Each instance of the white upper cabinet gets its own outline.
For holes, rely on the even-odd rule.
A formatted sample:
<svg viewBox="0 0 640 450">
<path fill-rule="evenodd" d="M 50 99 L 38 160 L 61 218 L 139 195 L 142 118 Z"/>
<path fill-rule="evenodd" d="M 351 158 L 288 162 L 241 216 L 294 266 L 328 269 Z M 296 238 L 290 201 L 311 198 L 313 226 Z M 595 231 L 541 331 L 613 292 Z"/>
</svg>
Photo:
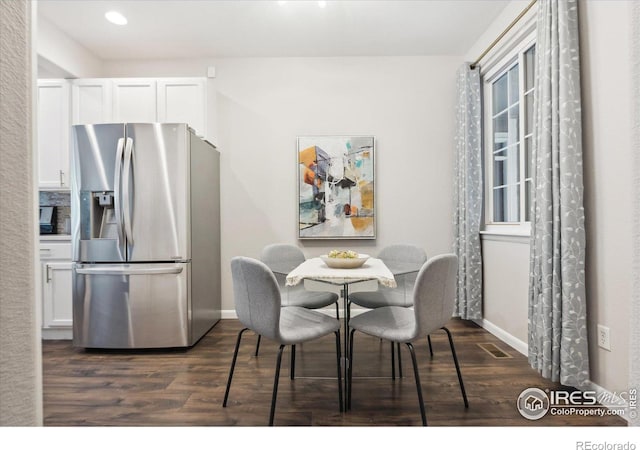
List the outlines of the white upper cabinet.
<svg viewBox="0 0 640 450">
<path fill-rule="evenodd" d="M 206 137 L 206 78 L 99 78 L 97 79 L 78 79 L 72 81 L 72 124 L 140 122 L 188 123 L 200 137 Z"/>
<path fill-rule="evenodd" d="M 113 100 L 113 121 L 118 123 L 121 122 L 157 122 L 157 104 L 156 81 L 151 79 L 139 79 L 114 79 L 112 84 Z"/>
<path fill-rule="evenodd" d="M 103 123 L 112 122 L 111 85 L 110 81 L 106 79 L 78 79 L 72 81 L 71 91 L 72 101 L 72 125 L 82 124 Z"/>
<path fill-rule="evenodd" d="M 59 79 L 38 80 L 38 116 L 39 188 L 44 189 L 66 190 L 70 187 L 69 157 L 72 140 L 71 125 L 127 122 L 148 123 L 156 122 L 173 123 L 187 123 L 200 137 L 206 137 L 206 78 L 92 78 L 71 80 Z"/>
<path fill-rule="evenodd" d="M 39 80 L 38 85 L 37 114 L 39 167 L 39 187 L 44 188 L 69 189 L 69 81 L 61 79 L 62 80 Z"/>
<path fill-rule="evenodd" d="M 204 137 L 205 133 L 206 113 L 206 98 L 205 79 L 199 78 L 180 78 L 178 79 L 159 79 L 157 82 L 157 105 L 158 121 L 166 123 L 188 123 L 196 132 L 198 136 Z"/>
</svg>

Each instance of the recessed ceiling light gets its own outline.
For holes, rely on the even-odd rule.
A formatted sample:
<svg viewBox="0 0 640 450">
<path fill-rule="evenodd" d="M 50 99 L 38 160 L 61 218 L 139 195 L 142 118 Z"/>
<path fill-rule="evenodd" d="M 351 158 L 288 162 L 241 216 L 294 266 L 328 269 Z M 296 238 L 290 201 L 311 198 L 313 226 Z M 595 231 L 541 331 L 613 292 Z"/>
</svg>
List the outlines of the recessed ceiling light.
<svg viewBox="0 0 640 450">
<path fill-rule="evenodd" d="M 116 11 L 110 11 L 105 14 L 105 18 L 110 22 L 117 25 L 126 25 L 128 22 L 126 18 L 120 13 Z"/>
<path fill-rule="evenodd" d="M 318 1 L 318 6 L 321 8 L 325 8 L 327 6 L 327 2 L 325 1 Z"/>
</svg>

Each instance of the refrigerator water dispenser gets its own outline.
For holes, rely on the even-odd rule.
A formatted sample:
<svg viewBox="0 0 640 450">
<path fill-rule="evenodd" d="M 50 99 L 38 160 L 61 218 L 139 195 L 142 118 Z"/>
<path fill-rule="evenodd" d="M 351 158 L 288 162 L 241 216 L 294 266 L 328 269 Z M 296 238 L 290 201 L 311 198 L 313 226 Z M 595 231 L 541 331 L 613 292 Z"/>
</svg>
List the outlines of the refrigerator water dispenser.
<svg viewBox="0 0 640 450">
<path fill-rule="evenodd" d="M 113 191 L 102 191 L 98 192 L 84 191 L 81 196 L 81 207 L 83 222 L 81 225 L 81 239 L 85 240 L 90 239 L 117 239 L 117 232 L 114 205 L 114 195 Z"/>
<path fill-rule="evenodd" d="M 116 220 L 114 197 L 114 191 L 81 191 L 80 200 L 81 219 L 80 226 L 80 251 L 82 256 L 92 261 L 102 261 L 111 258 L 122 258 L 120 252 L 122 247 L 118 240 L 118 224 Z"/>
</svg>

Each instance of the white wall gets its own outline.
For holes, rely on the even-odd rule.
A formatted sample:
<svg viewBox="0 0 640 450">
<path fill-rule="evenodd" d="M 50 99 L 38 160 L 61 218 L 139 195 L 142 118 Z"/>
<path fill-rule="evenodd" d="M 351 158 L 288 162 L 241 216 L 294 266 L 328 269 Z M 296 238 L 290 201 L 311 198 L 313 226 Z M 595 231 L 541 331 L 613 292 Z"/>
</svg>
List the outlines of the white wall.
<svg viewBox="0 0 640 450">
<path fill-rule="evenodd" d="M 362 57 L 358 58 L 234 58 L 205 61 L 159 61 L 148 63 L 109 62 L 105 66 L 105 76 L 203 76 L 208 65 L 215 65 L 217 76 L 207 87 L 216 91 L 213 108 L 217 110 L 217 136 L 212 136 L 222 152 L 222 227 L 223 309 L 233 311 L 233 304 L 229 261 L 235 255 L 258 257 L 263 245 L 274 242 L 300 243 L 309 257 L 337 247 L 347 247 L 374 254 L 384 245 L 399 242 L 413 243 L 424 247 L 429 255 L 451 251 L 452 234 L 452 151 L 455 95 L 455 72 L 460 62 L 460 57 Z M 376 241 L 321 242 L 297 241 L 296 167 L 296 135 L 360 134 L 376 136 L 376 185 L 378 224 Z"/>
<path fill-rule="evenodd" d="M 636 325 L 640 322 L 640 202 L 636 201 L 634 206 L 633 247 L 632 311 L 629 317 L 630 331 L 630 386 L 640 386 L 640 327 Z M 635 39 L 632 45 L 632 68 L 631 72 L 633 91 L 632 97 L 636 99 L 640 98 L 640 41 Z M 636 101 L 633 113 L 633 141 L 632 148 L 640 149 L 640 102 Z M 634 183 L 633 198 L 640 199 L 640 152 L 636 151 L 634 161 Z M 632 36 L 640 36 L 640 2 L 633 3 L 631 18 L 632 22 L 631 29 Z M 640 417 L 636 416 L 630 423 L 635 426 L 640 425 Z"/>
<path fill-rule="evenodd" d="M 629 388 L 629 318 L 631 301 L 632 255 L 632 172 L 631 117 L 632 109 L 630 57 L 632 1 L 590 0 L 579 4 L 580 17 L 583 111 L 583 140 L 586 226 L 587 232 L 587 288 L 591 378 L 594 383 L 610 391 L 623 391 Z M 517 343 L 527 344 L 528 243 L 483 239 L 485 289 L 484 306 L 485 319 Z M 509 21 L 501 17 L 482 37 L 483 44 L 474 46 L 467 56 L 467 61 L 475 58 L 491 40 L 490 36 L 497 37 Z M 598 323 L 611 327 L 611 352 L 601 349 L 596 344 L 596 327 Z M 514 17 L 523 9 L 523 2 L 515 2 L 504 12 Z"/>
<path fill-rule="evenodd" d="M 508 343 L 517 350 L 526 355 L 528 338 L 528 303 L 527 296 L 529 277 L 529 251 L 530 247 L 527 239 L 488 235 L 482 237 L 483 271 L 483 319 L 480 323 L 486 328 Z"/>
<path fill-rule="evenodd" d="M 585 206 L 587 238 L 587 284 L 591 369 L 593 382 L 612 391 L 622 391 L 628 388 L 629 347 L 630 331 L 628 318 L 631 312 L 632 246 L 633 177 L 632 168 L 633 154 L 631 140 L 632 89 L 630 63 L 631 49 L 631 9 L 633 1 L 592 1 L 581 3 L 580 20 L 582 69 Z M 597 346 L 596 324 L 602 324 L 611 328 L 611 353 Z"/>
<path fill-rule="evenodd" d="M 42 17 L 38 17 L 37 30 L 38 28 L 37 50 L 39 61 L 39 65 L 43 71 L 41 78 L 50 77 L 94 77 L 101 73 L 102 67 L 102 61 L 50 22 Z"/>
<path fill-rule="evenodd" d="M 472 63 L 478 59 L 489 46 L 530 3 L 530 0 L 513 0 L 508 4 L 498 16 L 478 39 L 474 45 L 469 49 L 465 55 L 465 61 Z M 497 44 L 495 48 L 500 47 Z"/>
</svg>

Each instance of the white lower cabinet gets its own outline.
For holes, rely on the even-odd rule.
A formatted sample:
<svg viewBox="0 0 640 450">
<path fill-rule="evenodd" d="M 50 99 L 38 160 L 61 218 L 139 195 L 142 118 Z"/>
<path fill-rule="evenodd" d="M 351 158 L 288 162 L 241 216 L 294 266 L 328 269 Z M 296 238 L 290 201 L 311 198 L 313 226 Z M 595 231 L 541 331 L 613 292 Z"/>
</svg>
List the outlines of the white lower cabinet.
<svg viewBox="0 0 640 450">
<path fill-rule="evenodd" d="M 41 242 L 40 246 L 41 264 L 41 278 L 43 307 L 42 322 L 42 339 L 72 339 L 72 275 L 71 246 L 70 242 Z"/>
</svg>

